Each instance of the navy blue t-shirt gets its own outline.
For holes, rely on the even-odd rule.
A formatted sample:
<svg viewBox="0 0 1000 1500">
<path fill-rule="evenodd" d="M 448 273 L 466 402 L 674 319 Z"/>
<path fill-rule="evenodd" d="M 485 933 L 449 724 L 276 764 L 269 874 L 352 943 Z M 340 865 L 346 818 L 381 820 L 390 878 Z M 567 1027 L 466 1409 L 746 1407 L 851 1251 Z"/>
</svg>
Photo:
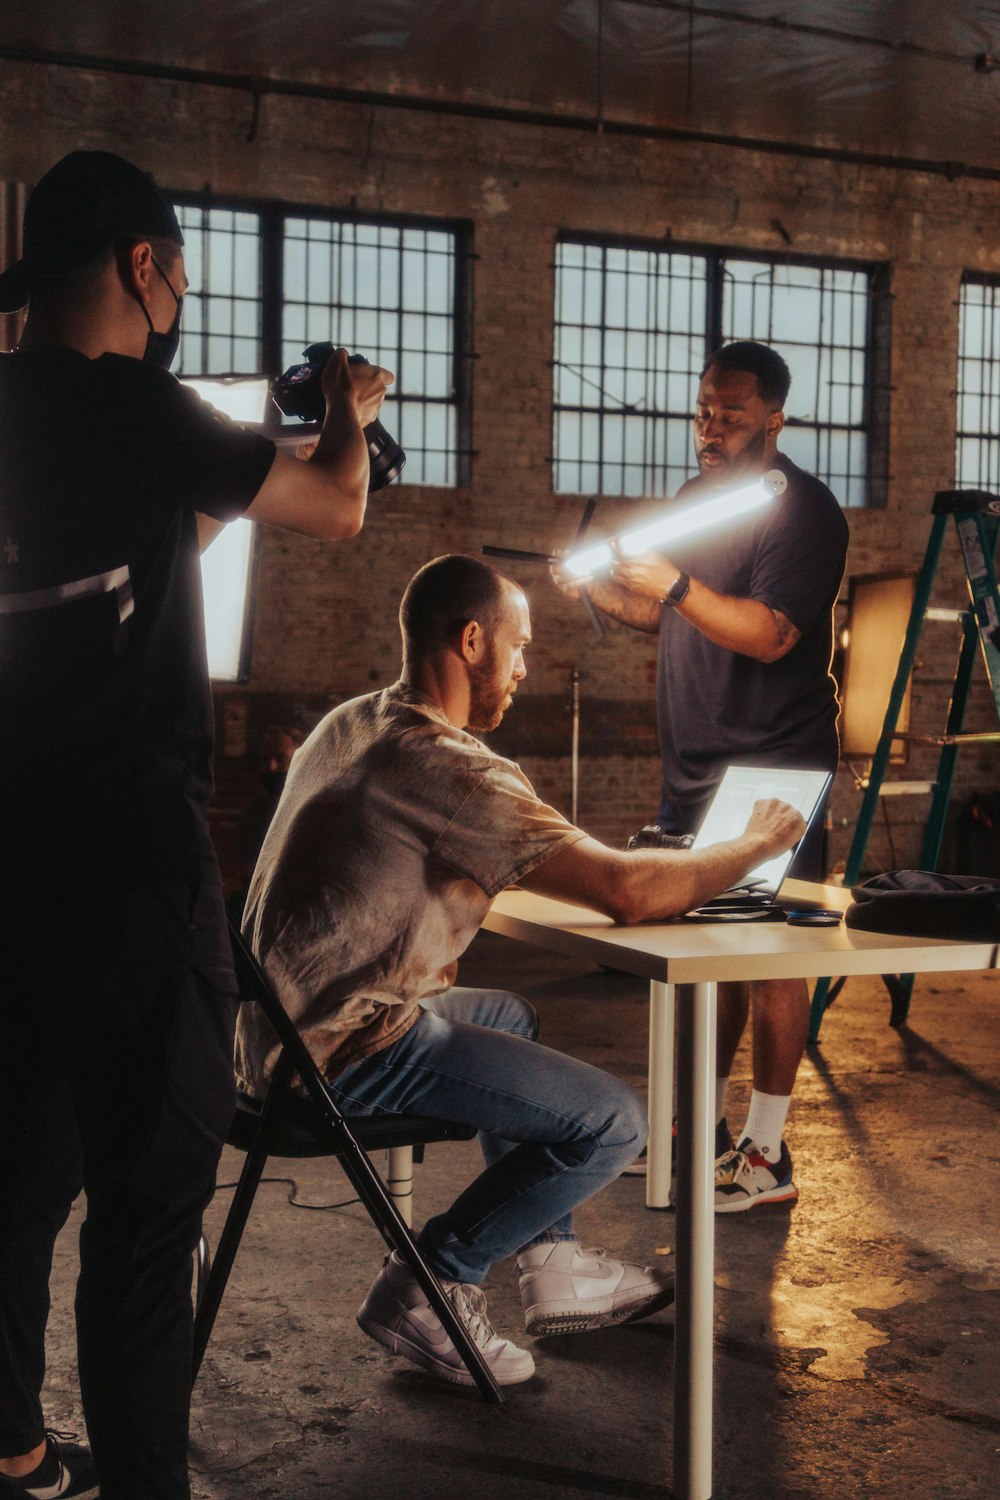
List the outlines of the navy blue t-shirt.
<svg viewBox="0 0 1000 1500">
<path fill-rule="evenodd" d="M 669 547 L 669 557 L 676 566 L 721 594 L 757 600 L 785 615 L 802 635 L 786 656 L 766 664 L 714 644 L 670 606 L 662 607 L 659 630 L 657 712 L 665 795 L 682 808 L 711 794 L 727 766 L 733 763 L 835 768 L 838 754 L 836 686 L 830 670 L 833 640 L 833 611 L 845 565 L 849 529 L 842 511 L 828 487 L 779 453 L 771 466 L 787 474 L 787 491 L 762 508 Z M 688 504 L 713 492 L 699 478 L 683 486 L 676 498 Z"/>
<path fill-rule="evenodd" d="M 0 819 L 1 877 L 64 892 L 84 882 L 100 886 L 164 880 L 195 880 L 211 854 L 204 811 L 212 790 L 213 717 L 206 660 L 195 512 L 229 521 L 252 502 L 273 463 L 274 445 L 221 416 L 165 371 L 135 359 L 109 354 L 92 361 L 71 349 L 0 355 L 0 775 L 4 809 Z"/>
</svg>

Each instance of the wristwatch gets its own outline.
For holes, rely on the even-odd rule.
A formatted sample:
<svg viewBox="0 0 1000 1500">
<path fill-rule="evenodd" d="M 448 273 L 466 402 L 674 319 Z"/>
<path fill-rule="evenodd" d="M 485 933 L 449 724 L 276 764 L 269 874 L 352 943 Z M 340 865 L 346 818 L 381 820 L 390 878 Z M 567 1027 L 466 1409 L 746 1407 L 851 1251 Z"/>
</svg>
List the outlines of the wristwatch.
<svg viewBox="0 0 1000 1500">
<path fill-rule="evenodd" d="M 690 586 L 690 578 L 688 573 L 681 571 L 671 586 L 662 598 L 661 603 L 673 607 L 680 605 L 687 596 Z"/>
</svg>

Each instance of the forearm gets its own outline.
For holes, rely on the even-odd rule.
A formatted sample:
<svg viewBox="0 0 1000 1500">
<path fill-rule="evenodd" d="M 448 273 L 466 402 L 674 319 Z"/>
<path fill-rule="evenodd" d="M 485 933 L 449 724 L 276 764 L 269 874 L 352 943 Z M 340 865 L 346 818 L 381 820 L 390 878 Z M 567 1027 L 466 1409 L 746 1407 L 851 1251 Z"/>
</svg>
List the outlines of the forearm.
<svg viewBox="0 0 1000 1500">
<path fill-rule="evenodd" d="M 348 399 L 329 402 L 322 433 L 308 459 L 277 451 L 269 475 L 246 513 L 250 519 L 326 540 L 344 539 L 360 532 L 365 514 L 370 466 L 364 434 L 356 409 Z"/>
<path fill-rule="evenodd" d="M 356 529 L 360 529 L 366 507 L 370 469 L 369 455 L 363 429 L 354 404 L 346 395 L 328 398 L 325 421 L 314 451 L 307 461 L 314 472 L 319 471 L 337 496 L 340 509 L 357 520 Z"/>
<path fill-rule="evenodd" d="M 791 809 L 791 823 L 786 820 L 777 833 L 773 824 L 768 832 L 748 831 L 735 840 L 723 842 L 695 852 L 680 850 L 650 850 L 616 851 L 588 837 L 558 853 L 524 877 L 521 883 L 528 889 L 600 911 L 622 924 L 669 919 L 697 906 L 743 879 L 757 864 L 787 848 L 802 831 L 802 820 Z"/>
<path fill-rule="evenodd" d="M 758 838 L 745 834 L 738 839 L 724 842 L 696 852 L 661 850 L 631 851 L 621 857 L 628 862 L 623 869 L 614 909 L 608 913 L 618 922 L 625 925 L 652 920 L 665 920 L 691 910 L 742 880 L 768 853 Z"/>
<path fill-rule="evenodd" d="M 775 661 L 787 653 L 799 638 L 799 631 L 782 613 L 758 600 L 719 593 L 696 577 L 691 577 L 684 597 L 672 606 L 678 614 L 713 643 L 727 650 L 767 663 Z M 618 558 L 614 564 L 611 587 L 625 592 L 635 600 L 637 610 L 642 604 L 657 611 L 680 577 L 678 565 L 659 554 L 650 553 L 634 558 Z"/>
<path fill-rule="evenodd" d="M 789 639 L 790 626 L 788 621 L 760 601 L 721 594 L 693 577 L 687 595 L 676 609 L 680 615 L 716 645 L 766 663 L 779 659 L 794 642 L 797 632 Z"/>
<path fill-rule="evenodd" d="M 585 588 L 592 601 L 601 612 L 633 629 L 653 634 L 659 633 L 660 601 L 643 597 L 607 579 L 593 579 Z"/>
</svg>

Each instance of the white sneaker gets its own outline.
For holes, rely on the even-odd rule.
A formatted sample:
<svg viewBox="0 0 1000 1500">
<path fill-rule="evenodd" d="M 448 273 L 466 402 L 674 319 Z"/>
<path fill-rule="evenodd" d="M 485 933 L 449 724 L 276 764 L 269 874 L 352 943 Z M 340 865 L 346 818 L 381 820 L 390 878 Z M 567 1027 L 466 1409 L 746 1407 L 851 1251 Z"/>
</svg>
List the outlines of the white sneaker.
<svg viewBox="0 0 1000 1500">
<path fill-rule="evenodd" d="M 539 1242 L 521 1253 L 518 1258 L 520 1288 L 528 1335 L 536 1337 L 584 1331 L 638 1319 L 674 1302 L 674 1278 L 658 1266 L 640 1267 L 607 1258 L 603 1249 L 583 1249 L 577 1240 Z"/>
<path fill-rule="evenodd" d="M 394 1250 L 387 1259 L 358 1312 L 357 1321 L 362 1330 L 392 1352 L 405 1357 L 447 1381 L 464 1385 L 475 1384 L 453 1343 L 409 1269 Z M 500 1386 L 525 1382 L 534 1374 L 535 1366 L 531 1353 L 497 1336 L 487 1316 L 485 1294 L 476 1286 L 452 1282 L 441 1284 Z"/>
</svg>

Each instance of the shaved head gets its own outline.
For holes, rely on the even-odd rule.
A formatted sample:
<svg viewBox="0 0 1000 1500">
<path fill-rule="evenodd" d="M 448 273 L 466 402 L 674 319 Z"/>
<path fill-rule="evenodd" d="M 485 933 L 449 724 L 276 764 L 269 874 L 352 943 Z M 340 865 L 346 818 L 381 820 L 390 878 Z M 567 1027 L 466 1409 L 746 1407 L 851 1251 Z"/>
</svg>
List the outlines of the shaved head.
<svg viewBox="0 0 1000 1500">
<path fill-rule="evenodd" d="M 400 605 L 399 620 L 406 655 L 425 655 L 448 644 L 471 621 L 476 620 L 490 636 L 495 633 L 507 611 L 515 585 L 490 565 L 467 555 L 451 554 L 436 558 L 421 568 L 408 585 Z"/>
</svg>

